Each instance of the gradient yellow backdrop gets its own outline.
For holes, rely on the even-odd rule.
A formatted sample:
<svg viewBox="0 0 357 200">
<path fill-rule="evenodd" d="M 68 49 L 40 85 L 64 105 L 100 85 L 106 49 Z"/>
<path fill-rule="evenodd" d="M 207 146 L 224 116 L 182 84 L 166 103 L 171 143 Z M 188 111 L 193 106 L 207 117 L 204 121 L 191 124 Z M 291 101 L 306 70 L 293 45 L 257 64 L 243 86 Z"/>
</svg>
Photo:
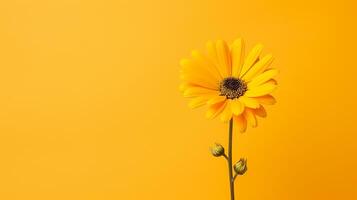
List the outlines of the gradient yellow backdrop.
<svg viewBox="0 0 357 200">
<path fill-rule="evenodd" d="M 279 102 L 268 109 L 268 118 L 259 121 L 259 127 L 234 136 L 235 158 L 248 157 L 249 172 L 236 183 L 238 200 L 357 199 L 356 86 L 356 4 L 351 0 L 330 1 L 316 0 L 309 1 L 259 0 L 248 1 L 180 0 L 168 1 L 160 0 L 134 1 L 36 0 L 14 0 L 0 2 L 0 199 L 9 200 L 81 199 L 170 200 L 228 200 L 228 180 L 225 160 L 212 158 L 207 148 L 215 142 L 227 144 L 227 125 L 216 120 L 210 121 L 204 118 L 204 109 L 190 110 L 178 91 L 179 59 L 188 55 L 191 49 L 203 50 L 206 40 L 224 39 L 230 42 L 241 35 L 249 48 L 259 41 L 265 45 L 265 53 L 272 52 L 276 57 L 274 66 L 280 69 L 279 88 L 274 94 Z"/>
</svg>

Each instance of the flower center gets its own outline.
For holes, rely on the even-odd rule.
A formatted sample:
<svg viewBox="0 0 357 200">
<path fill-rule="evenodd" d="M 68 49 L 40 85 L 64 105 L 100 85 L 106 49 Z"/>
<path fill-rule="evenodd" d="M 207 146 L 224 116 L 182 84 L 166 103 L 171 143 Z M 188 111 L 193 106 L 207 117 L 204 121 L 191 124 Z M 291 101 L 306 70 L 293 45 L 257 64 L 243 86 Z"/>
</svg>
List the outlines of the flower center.
<svg viewBox="0 0 357 200">
<path fill-rule="evenodd" d="M 220 90 L 221 96 L 225 96 L 229 99 L 234 99 L 244 95 L 244 94 L 247 90 L 247 86 L 245 82 L 243 80 L 236 78 L 232 77 L 228 77 L 228 78 L 223 79 L 220 84 Z"/>
</svg>

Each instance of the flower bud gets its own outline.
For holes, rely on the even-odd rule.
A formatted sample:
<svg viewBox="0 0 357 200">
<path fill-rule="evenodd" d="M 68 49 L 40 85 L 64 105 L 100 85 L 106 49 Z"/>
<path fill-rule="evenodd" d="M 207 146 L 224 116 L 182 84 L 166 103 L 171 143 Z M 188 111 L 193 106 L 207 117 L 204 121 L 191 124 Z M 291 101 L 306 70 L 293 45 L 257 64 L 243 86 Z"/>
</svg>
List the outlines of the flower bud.
<svg viewBox="0 0 357 200">
<path fill-rule="evenodd" d="M 245 159 L 241 158 L 233 167 L 235 172 L 239 175 L 243 175 L 247 170 L 247 159 Z"/>
<path fill-rule="evenodd" d="M 214 146 L 210 148 L 210 150 L 213 156 L 218 157 L 223 156 L 225 153 L 224 147 L 221 145 L 217 143 L 216 142 Z"/>
</svg>

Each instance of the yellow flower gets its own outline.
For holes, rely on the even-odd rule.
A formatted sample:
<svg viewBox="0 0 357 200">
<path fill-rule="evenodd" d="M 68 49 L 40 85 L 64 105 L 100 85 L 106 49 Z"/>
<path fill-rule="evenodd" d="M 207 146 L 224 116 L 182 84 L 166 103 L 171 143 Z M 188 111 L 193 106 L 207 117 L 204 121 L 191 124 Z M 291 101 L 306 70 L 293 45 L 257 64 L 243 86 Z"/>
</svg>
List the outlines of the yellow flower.
<svg viewBox="0 0 357 200">
<path fill-rule="evenodd" d="M 183 82 L 179 87 L 185 97 L 191 98 L 189 106 L 193 108 L 208 105 L 207 118 L 214 118 L 219 115 L 222 121 L 226 122 L 233 118 L 234 123 L 241 132 L 245 132 L 248 123 L 251 127 L 257 127 L 257 116 L 262 117 L 266 117 L 266 112 L 263 105 L 271 105 L 275 103 L 274 97 L 270 94 L 277 86 L 277 82 L 272 78 L 279 73 L 277 69 L 270 68 L 273 58 L 271 54 L 260 57 L 263 47 L 261 44 L 255 46 L 245 58 L 244 55 L 244 44 L 242 39 L 236 39 L 229 48 L 226 42 L 219 40 L 215 42 L 207 42 L 207 54 L 202 54 L 197 51 L 192 51 L 190 59 L 182 59 L 180 63 L 182 67 L 180 76 Z"/>
</svg>

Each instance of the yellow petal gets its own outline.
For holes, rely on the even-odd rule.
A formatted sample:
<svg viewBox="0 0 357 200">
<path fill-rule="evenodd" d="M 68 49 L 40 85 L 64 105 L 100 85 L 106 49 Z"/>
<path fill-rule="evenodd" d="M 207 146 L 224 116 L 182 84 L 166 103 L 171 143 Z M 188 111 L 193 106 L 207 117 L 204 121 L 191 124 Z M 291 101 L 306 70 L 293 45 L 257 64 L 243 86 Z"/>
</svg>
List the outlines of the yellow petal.
<svg viewBox="0 0 357 200">
<path fill-rule="evenodd" d="M 181 73 L 186 74 L 203 74 L 204 76 L 208 76 L 212 78 L 212 76 L 208 71 L 208 70 L 204 68 L 199 66 L 197 63 L 192 60 L 188 59 L 181 59 L 180 63 L 181 69 Z"/>
<path fill-rule="evenodd" d="M 241 133 L 244 133 L 246 130 L 247 126 L 247 122 L 244 116 L 242 115 L 238 115 L 240 116 L 235 116 L 233 117 L 235 126 Z"/>
<path fill-rule="evenodd" d="M 227 77 L 228 75 L 228 73 L 226 67 L 222 66 L 218 61 L 218 57 L 215 43 L 211 41 L 209 41 L 206 46 L 207 50 L 208 57 L 210 58 L 218 70 L 222 78 L 223 77 Z"/>
<path fill-rule="evenodd" d="M 184 72 L 188 71 L 189 70 L 195 70 L 196 66 L 194 66 L 191 60 L 185 58 L 180 60 L 181 71 Z"/>
<path fill-rule="evenodd" d="M 279 83 L 274 79 L 271 79 L 265 83 L 270 83 L 276 85 Z"/>
<path fill-rule="evenodd" d="M 265 108 L 262 106 L 261 106 L 258 108 L 253 110 L 254 114 L 260 117 L 265 118 L 267 115 Z"/>
<path fill-rule="evenodd" d="M 258 108 L 260 106 L 257 100 L 256 99 L 245 96 L 242 96 L 239 98 L 241 102 L 243 102 L 246 107 L 253 108 Z"/>
<path fill-rule="evenodd" d="M 245 74 L 256 61 L 259 57 L 262 51 L 263 47 L 263 45 L 259 44 L 254 47 L 253 48 L 249 53 L 246 58 L 242 67 L 242 68 L 241 72 L 240 77 Z"/>
<path fill-rule="evenodd" d="M 199 74 L 181 74 L 181 79 L 182 79 L 186 82 L 191 84 L 196 85 L 210 89 L 214 90 L 218 90 L 219 88 L 219 82 L 216 82 L 212 79 L 210 79 Z"/>
<path fill-rule="evenodd" d="M 207 96 L 202 96 L 194 98 L 189 102 L 189 107 L 193 109 L 194 108 L 196 108 L 202 106 L 206 104 L 210 97 L 210 96 L 205 95 Z"/>
<path fill-rule="evenodd" d="M 190 87 L 185 90 L 184 91 L 183 96 L 186 97 L 193 97 L 206 94 L 213 94 L 211 95 L 215 94 L 218 95 L 218 91 L 216 91 L 214 90 L 201 87 Z"/>
<path fill-rule="evenodd" d="M 224 102 L 221 102 L 210 106 L 208 109 L 206 113 L 206 117 L 209 119 L 213 119 L 214 118 L 221 113 L 224 108 L 226 104 L 225 100 Z"/>
<path fill-rule="evenodd" d="M 238 78 L 242 68 L 242 65 L 244 57 L 244 43 L 242 39 L 238 39 L 233 42 L 231 54 L 232 60 L 232 76 Z"/>
<path fill-rule="evenodd" d="M 187 59 L 182 59 L 180 63 L 182 67 L 181 70 L 181 79 L 185 80 L 186 81 L 209 88 L 216 89 L 219 87 L 219 83 L 220 79 L 218 79 L 212 76 L 208 71 L 203 69 L 199 67 L 197 63 L 195 63 L 191 60 Z"/>
<path fill-rule="evenodd" d="M 220 80 L 224 78 L 220 75 L 220 74 L 216 66 L 211 61 L 211 60 L 204 55 L 197 51 L 192 51 L 191 55 L 194 61 L 196 61 L 197 65 L 198 65 L 202 68 L 205 68 L 216 80 Z"/>
<path fill-rule="evenodd" d="M 188 88 L 189 86 L 189 84 L 187 83 L 181 83 L 179 86 L 179 91 L 182 92 Z"/>
<path fill-rule="evenodd" d="M 244 110 L 244 105 L 240 100 L 236 99 L 234 99 L 231 103 L 231 108 L 234 115 L 240 115 Z"/>
<path fill-rule="evenodd" d="M 248 87 L 252 87 L 257 86 L 264 83 L 265 82 L 277 75 L 279 71 L 276 69 L 270 69 L 266 71 L 252 79 L 253 80 L 248 83 Z"/>
<path fill-rule="evenodd" d="M 194 75 L 199 76 L 212 81 L 213 82 L 218 82 L 222 79 L 218 77 L 216 77 L 210 72 L 206 69 L 201 68 L 198 63 L 196 63 L 197 61 L 190 60 L 186 62 L 185 63 L 185 67 L 182 67 L 181 72 L 184 75 Z"/>
<path fill-rule="evenodd" d="M 220 118 L 223 122 L 227 122 L 228 121 L 232 118 L 232 113 L 233 115 L 231 107 L 231 101 L 229 98 L 226 102 L 226 105 L 220 116 Z"/>
<path fill-rule="evenodd" d="M 251 109 L 246 109 L 244 113 L 244 117 L 246 118 L 248 125 L 252 127 L 256 127 L 257 125 L 257 120 L 255 115 Z"/>
<path fill-rule="evenodd" d="M 262 72 L 269 67 L 273 60 L 273 56 L 270 54 L 268 55 L 267 55 L 260 60 L 249 69 L 248 70 L 245 74 L 241 76 L 242 79 L 248 82 L 249 81 L 257 75 Z"/>
<path fill-rule="evenodd" d="M 221 96 L 217 95 L 213 97 L 206 103 L 209 105 L 217 104 L 218 103 L 222 102 L 226 100 L 226 97 L 225 96 Z"/>
<path fill-rule="evenodd" d="M 250 97 L 256 97 L 266 95 L 270 93 L 275 90 L 277 86 L 275 84 L 271 83 L 265 83 L 259 86 L 255 87 L 254 87 L 250 89 L 249 88 L 247 92 L 246 90 L 245 96 Z"/>
<path fill-rule="evenodd" d="M 276 102 L 275 98 L 271 95 L 263 95 L 265 96 L 255 97 L 253 98 L 255 99 L 261 104 L 272 105 L 276 103 Z"/>
<path fill-rule="evenodd" d="M 231 61 L 231 57 L 229 48 L 226 42 L 221 40 L 218 40 L 216 43 L 216 47 L 218 63 L 220 66 L 220 67 L 225 69 L 228 76 L 231 76 L 231 67 L 232 69 Z"/>
</svg>

